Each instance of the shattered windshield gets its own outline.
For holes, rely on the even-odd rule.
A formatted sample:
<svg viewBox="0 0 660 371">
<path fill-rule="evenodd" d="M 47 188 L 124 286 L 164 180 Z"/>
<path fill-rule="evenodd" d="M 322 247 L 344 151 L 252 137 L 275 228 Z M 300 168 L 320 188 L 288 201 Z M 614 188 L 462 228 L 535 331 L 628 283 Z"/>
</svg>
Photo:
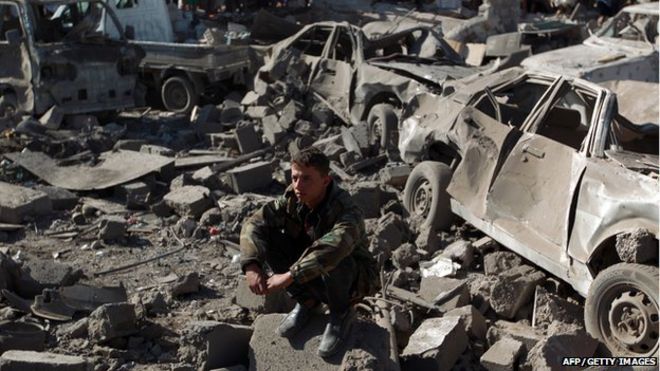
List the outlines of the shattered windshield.
<svg viewBox="0 0 660 371">
<path fill-rule="evenodd" d="M 598 34 L 598 36 L 655 44 L 658 42 L 658 15 L 640 14 L 622 12 L 610 20 L 602 29 Z"/>
<path fill-rule="evenodd" d="M 46 43 L 79 40 L 84 38 L 97 37 L 105 37 L 101 31 L 102 27 L 103 5 L 98 1 L 80 1 L 82 2 L 70 3 L 63 2 L 61 3 L 54 2 L 33 4 L 37 19 L 35 36 L 37 42 L 44 42 Z"/>
</svg>

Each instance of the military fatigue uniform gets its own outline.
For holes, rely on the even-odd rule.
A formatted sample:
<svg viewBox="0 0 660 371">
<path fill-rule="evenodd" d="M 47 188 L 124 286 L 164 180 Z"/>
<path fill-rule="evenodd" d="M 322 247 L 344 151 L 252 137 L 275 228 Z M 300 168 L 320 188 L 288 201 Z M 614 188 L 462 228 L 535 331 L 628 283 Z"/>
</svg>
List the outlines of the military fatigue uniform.
<svg viewBox="0 0 660 371">
<path fill-rule="evenodd" d="M 241 266 L 244 272 L 246 266 L 252 263 L 256 263 L 263 267 L 265 262 L 276 274 L 291 272 L 295 281 L 286 289 L 299 303 L 311 298 L 327 303 L 331 311 L 342 311 L 348 308 L 350 303 L 377 292 L 379 285 L 378 274 L 375 260 L 367 248 L 367 240 L 362 212 L 353 202 L 348 192 L 338 187 L 333 180 L 328 187 L 325 198 L 315 210 L 311 210 L 298 200 L 291 185 L 283 196 L 266 204 L 243 224 L 240 237 L 241 255 Z"/>
</svg>

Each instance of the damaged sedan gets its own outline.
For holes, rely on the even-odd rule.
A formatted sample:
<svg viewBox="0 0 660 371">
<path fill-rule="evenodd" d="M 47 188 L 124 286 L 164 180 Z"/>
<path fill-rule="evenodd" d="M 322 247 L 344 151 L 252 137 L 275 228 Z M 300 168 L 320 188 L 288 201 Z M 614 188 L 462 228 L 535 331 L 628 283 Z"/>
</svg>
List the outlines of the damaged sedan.
<svg viewBox="0 0 660 371">
<path fill-rule="evenodd" d="M 431 30 L 419 26 L 388 34 L 384 33 L 369 39 L 361 29 L 347 23 L 321 22 L 306 26 L 294 35 L 272 46 L 267 63 L 258 71 L 255 86 L 260 82 L 271 83 L 278 79 L 283 64 L 291 61 L 291 54 L 295 53 L 303 63 L 300 74 L 305 87 L 317 98 L 329 106 L 337 116 L 347 123 L 353 124 L 367 120 L 372 136 L 377 138 L 383 146 L 396 146 L 395 136 L 399 110 L 405 102 L 418 93 L 426 91 L 441 91 L 444 81 L 465 77 L 474 73 L 477 69 L 463 65 L 463 60 L 440 38 L 434 36 Z"/>
<path fill-rule="evenodd" d="M 403 202 L 411 213 L 424 218 L 427 224 L 437 228 L 447 227 L 454 213 L 484 232 L 495 240 L 568 283 L 585 298 L 585 324 L 590 334 L 603 342 L 613 354 L 629 356 L 658 356 L 658 282 L 658 125 L 633 125 L 617 111 L 617 96 L 607 89 L 586 81 L 545 73 L 534 73 L 515 68 L 481 78 L 455 84 L 455 92 L 442 95 L 427 93 L 416 96 L 406 107 L 400 130 L 399 147 L 403 160 L 417 164 L 407 181 Z"/>
<path fill-rule="evenodd" d="M 139 62 L 145 53 L 138 47 L 129 45 L 123 33 L 119 40 L 113 40 L 99 30 L 103 12 L 108 12 L 118 28 L 123 30 L 111 10 L 101 1 L 45 0 L 13 0 L 0 2 L 0 117 L 8 118 L 17 113 L 41 115 L 55 105 L 64 114 L 112 111 L 136 106 L 136 99 L 142 99 L 142 95 L 136 87 Z"/>
</svg>

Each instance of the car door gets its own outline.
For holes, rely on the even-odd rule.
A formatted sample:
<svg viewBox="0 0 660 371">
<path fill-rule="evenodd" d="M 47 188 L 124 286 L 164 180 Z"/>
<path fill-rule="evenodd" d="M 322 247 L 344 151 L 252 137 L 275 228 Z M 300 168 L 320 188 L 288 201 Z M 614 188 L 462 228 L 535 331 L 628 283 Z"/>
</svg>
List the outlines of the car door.
<svg viewBox="0 0 660 371">
<path fill-rule="evenodd" d="M 523 126 L 523 134 L 503 163 L 501 169 L 494 179 L 488 195 L 487 217 L 496 225 L 546 256 L 558 258 L 567 247 L 571 214 L 571 209 L 578 182 L 585 168 L 586 160 L 582 145 L 590 127 L 594 125 L 599 99 L 584 92 L 578 94 L 571 84 L 559 78 L 552 87 L 549 95 L 535 107 Z"/>
<path fill-rule="evenodd" d="M 331 37 L 331 43 L 320 60 L 311 80 L 310 87 L 313 92 L 319 95 L 332 110 L 345 121 L 349 123 L 349 102 L 351 91 L 351 85 L 354 69 L 356 50 L 356 41 L 347 26 L 337 26 L 334 31 Z"/>
</svg>

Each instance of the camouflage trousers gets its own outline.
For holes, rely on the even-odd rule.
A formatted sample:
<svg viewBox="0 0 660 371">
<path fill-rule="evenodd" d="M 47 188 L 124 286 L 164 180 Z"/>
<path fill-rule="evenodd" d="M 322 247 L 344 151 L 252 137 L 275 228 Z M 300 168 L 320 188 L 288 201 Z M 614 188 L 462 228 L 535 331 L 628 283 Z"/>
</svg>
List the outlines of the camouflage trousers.
<svg viewBox="0 0 660 371">
<path fill-rule="evenodd" d="M 351 255 L 342 260 L 334 269 L 312 280 L 302 284 L 295 282 L 287 287 L 287 291 L 292 298 L 301 304 L 312 300 L 325 303 L 330 310 L 331 315 L 344 313 L 350 306 L 352 301 L 355 297 L 355 284 L 357 277 L 357 264 Z M 269 244 L 266 254 L 266 262 L 273 272 L 277 274 L 286 273 L 290 268 L 300 257 L 304 249 L 296 249 L 292 240 L 283 233 L 271 233 Z"/>
</svg>

